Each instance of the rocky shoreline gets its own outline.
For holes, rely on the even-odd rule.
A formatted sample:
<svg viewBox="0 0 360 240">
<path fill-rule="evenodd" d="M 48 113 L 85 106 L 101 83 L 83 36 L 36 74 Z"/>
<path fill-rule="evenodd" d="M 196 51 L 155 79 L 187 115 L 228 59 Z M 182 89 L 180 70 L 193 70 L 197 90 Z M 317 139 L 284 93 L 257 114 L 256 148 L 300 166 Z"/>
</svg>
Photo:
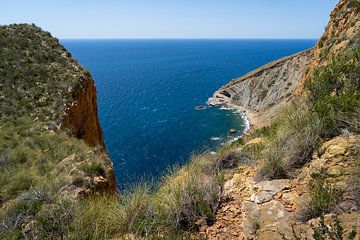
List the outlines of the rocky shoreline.
<svg viewBox="0 0 360 240">
<path fill-rule="evenodd" d="M 216 91 L 208 100 L 208 104 L 212 106 L 224 106 L 234 108 L 246 113 L 247 117 L 250 121 L 250 125 L 254 127 L 262 127 L 270 123 L 272 118 L 276 116 L 283 107 L 292 100 L 295 95 L 296 90 L 300 85 L 308 67 L 313 57 L 313 49 L 309 49 L 293 55 L 279 59 L 256 69 L 239 78 L 233 80 Z"/>
</svg>

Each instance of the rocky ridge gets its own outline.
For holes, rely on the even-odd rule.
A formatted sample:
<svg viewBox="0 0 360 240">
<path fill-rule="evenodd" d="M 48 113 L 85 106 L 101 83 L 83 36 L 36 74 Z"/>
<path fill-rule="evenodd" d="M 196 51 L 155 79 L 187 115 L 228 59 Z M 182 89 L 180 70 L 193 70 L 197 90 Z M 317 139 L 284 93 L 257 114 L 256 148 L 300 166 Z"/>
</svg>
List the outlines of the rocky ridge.
<svg viewBox="0 0 360 240">
<path fill-rule="evenodd" d="M 283 108 L 285 104 L 292 100 L 294 90 L 298 87 L 313 56 L 313 50 L 310 49 L 291 56 L 277 60 L 259 68 L 247 74 L 240 78 L 233 80 L 214 93 L 213 97 L 208 100 L 209 104 L 214 106 L 221 105 L 238 108 L 245 111 L 252 125 L 263 126 Z"/>
</svg>

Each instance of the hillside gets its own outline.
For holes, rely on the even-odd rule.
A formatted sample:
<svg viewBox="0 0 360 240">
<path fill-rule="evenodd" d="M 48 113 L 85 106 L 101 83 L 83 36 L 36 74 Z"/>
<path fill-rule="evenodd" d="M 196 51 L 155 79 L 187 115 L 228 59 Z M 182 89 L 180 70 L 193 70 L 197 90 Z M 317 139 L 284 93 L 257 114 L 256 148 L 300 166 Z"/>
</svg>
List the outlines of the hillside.
<svg viewBox="0 0 360 240">
<path fill-rule="evenodd" d="M 5 234 L 8 230 L 31 235 L 32 227 L 35 218 L 49 207 L 53 206 L 66 199 L 75 199 L 95 192 L 104 191 L 111 193 L 116 193 L 115 178 L 110 160 L 106 154 L 100 125 L 97 114 L 96 91 L 91 75 L 77 63 L 59 42 L 48 33 L 33 25 L 19 25 L 0 26 L 0 109 L 1 113 L 0 124 L 0 188 L 1 220 L 0 233 Z"/>
<path fill-rule="evenodd" d="M 302 95 L 304 88 L 304 84 L 305 80 L 311 78 L 316 68 L 328 64 L 335 57 L 359 44 L 360 38 L 360 18 L 358 13 L 359 5 L 358 0 L 341 0 L 330 15 L 330 20 L 323 35 L 319 40 L 315 47 L 306 51 L 274 61 L 239 78 L 233 80 L 219 89 L 209 100 L 210 105 L 227 105 L 239 108 L 247 112 L 250 122 L 256 126 L 263 126 L 269 124 L 272 118 L 278 114 L 284 106 L 292 100 L 296 96 Z"/>
</svg>

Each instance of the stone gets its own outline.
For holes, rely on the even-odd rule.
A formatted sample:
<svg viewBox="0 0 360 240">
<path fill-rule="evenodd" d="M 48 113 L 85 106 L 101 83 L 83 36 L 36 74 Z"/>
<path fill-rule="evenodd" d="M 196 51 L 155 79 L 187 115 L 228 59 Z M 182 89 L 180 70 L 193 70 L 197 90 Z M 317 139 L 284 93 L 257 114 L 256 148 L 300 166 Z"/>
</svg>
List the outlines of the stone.
<svg viewBox="0 0 360 240">
<path fill-rule="evenodd" d="M 279 179 L 281 180 L 263 181 L 257 184 L 255 184 L 254 189 L 257 192 L 250 196 L 250 201 L 260 204 L 270 201 L 273 197 L 274 195 L 283 190 L 286 189 L 290 188 L 290 180 L 286 179 Z"/>
<path fill-rule="evenodd" d="M 263 228 L 271 226 L 275 226 L 279 224 L 282 224 L 287 223 L 285 222 L 289 220 L 289 214 L 285 209 L 283 205 L 279 202 L 274 200 L 270 201 L 270 202 L 263 204 L 260 210 L 259 215 L 259 224 L 261 228 Z"/>
<path fill-rule="evenodd" d="M 256 204 L 252 202 L 246 201 L 244 201 L 242 206 L 243 216 L 243 220 L 242 224 L 243 234 L 246 240 L 247 239 L 253 239 L 259 226 L 258 223 L 258 217 L 260 210 L 259 206 Z"/>
<path fill-rule="evenodd" d="M 345 155 L 345 154 L 347 151 L 347 143 L 345 141 L 341 141 L 343 142 L 337 143 L 339 145 L 334 145 L 330 147 L 329 146 L 328 153 L 328 154 L 333 156 L 334 157 L 340 155 Z"/>
<path fill-rule="evenodd" d="M 344 171 L 343 167 L 339 166 L 332 166 L 328 168 L 327 173 L 330 177 L 338 177 L 342 175 Z"/>
<path fill-rule="evenodd" d="M 325 162 L 319 160 L 310 164 L 309 169 L 308 167 L 309 174 L 312 178 L 316 178 L 320 176 L 325 172 L 326 172 L 327 166 L 326 167 Z"/>
</svg>

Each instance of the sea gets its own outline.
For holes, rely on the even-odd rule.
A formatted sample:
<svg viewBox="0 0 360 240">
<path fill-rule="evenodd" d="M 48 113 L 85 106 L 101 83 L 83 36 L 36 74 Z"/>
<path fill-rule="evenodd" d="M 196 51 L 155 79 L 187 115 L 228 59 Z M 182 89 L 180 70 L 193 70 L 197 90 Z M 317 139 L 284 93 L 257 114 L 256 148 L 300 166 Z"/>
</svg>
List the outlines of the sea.
<svg viewBox="0 0 360 240">
<path fill-rule="evenodd" d="M 89 40 L 83 39 L 71 40 L 67 39 L 60 41 L 84 67 L 90 70 L 96 84 L 98 100 L 99 116 L 108 152 L 113 163 L 119 189 L 123 190 L 141 181 L 157 181 L 173 167 L 186 164 L 193 154 L 198 154 L 206 151 L 214 152 L 222 145 L 239 137 L 248 127 L 243 115 L 235 110 L 206 106 L 207 100 L 219 88 L 230 81 L 273 60 L 310 48 L 315 44 L 316 40 L 152 40 Z M 235 129 L 239 132 L 235 135 L 229 134 L 229 129 Z"/>
</svg>

